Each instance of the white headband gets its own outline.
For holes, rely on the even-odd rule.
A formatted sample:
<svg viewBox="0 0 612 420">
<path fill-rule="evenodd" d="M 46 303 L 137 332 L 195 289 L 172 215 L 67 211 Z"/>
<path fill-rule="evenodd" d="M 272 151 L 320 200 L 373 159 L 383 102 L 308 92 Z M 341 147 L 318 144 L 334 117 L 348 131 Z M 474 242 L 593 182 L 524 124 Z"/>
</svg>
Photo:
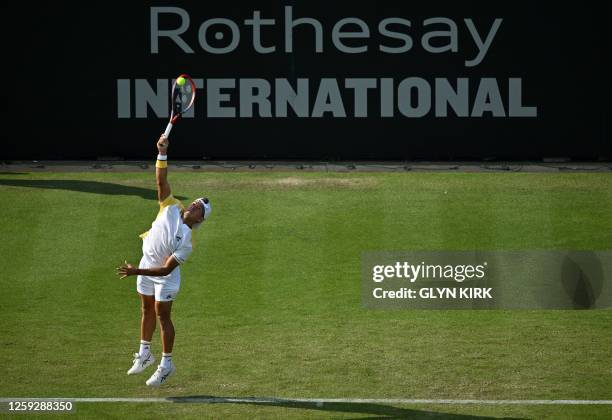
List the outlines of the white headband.
<svg viewBox="0 0 612 420">
<path fill-rule="evenodd" d="M 196 201 L 200 203 L 202 206 L 204 210 L 204 220 L 205 220 L 210 216 L 212 209 L 210 202 L 206 203 L 203 198 L 198 198 Z"/>
</svg>

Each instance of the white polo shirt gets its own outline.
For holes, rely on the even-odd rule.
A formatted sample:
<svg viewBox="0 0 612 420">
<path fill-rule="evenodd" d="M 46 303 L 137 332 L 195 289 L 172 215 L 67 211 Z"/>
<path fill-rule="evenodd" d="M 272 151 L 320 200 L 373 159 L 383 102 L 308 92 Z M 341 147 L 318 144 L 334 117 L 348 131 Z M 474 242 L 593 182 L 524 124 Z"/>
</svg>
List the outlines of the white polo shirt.
<svg viewBox="0 0 612 420">
<path fill-rule="evenodd" d="M 143 256 L 138 268 L 148 268 L 164 266 L 169 256 L 173 256 L 179 264 L 183 264 L 192 252 L 192 230 L 182 221 L 181 212 L 184 208 L 181 202 L 171 195 L 160 203 L 160 210 L 149 231 L 141 235 L 143 242 L 142 250 Z M 155 280 L 180 280 L 180 266 L 174 269 L 169 275 L 165 276 L 154 277 Z"/>
</svg>

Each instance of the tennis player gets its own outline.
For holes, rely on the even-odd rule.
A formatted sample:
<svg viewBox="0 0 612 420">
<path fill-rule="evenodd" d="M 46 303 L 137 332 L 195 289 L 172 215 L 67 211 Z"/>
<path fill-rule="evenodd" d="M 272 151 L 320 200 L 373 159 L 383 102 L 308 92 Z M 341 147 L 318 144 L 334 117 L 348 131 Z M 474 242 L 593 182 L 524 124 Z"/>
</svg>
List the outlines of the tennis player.
<svg viewBox="0 0 612 420">
<path fill-rule="evenodd" d="M 171 317 L 171 309 L 180 287 L 180 264 L 184 263 L 192 252 L 192 230 L 198 228 L 211 214 L 211 204 L 207 198 L 198 198 L 185 209 L 180 201 L 172 196 L 170 186 L 167 180 L 167 158 L 168 140 L 163 134 L 157 142 L 158 154 L 156 165 L 156 174 L 158 198 L 160 210 L 149 231 L 141 235 L 143 256 L 137 268 L 127 262 L 116 269 L 121 278 L 137 274 L 137 289 L 142 305 L 142 311 L 139 352 L 134 354 L 133 366 L 127 371 L 128 375 L 138 374 L 154 363 L 156 359 L 151 352 L 151 342 L 156 323 L 156 317 L 159 318 L 162 344 L 162 359 L 156 371 L 146 382 L 147 386 L 157 387 L 164 383 L 175 371 L 172 355 L 175 332 Z"/>
</svg>

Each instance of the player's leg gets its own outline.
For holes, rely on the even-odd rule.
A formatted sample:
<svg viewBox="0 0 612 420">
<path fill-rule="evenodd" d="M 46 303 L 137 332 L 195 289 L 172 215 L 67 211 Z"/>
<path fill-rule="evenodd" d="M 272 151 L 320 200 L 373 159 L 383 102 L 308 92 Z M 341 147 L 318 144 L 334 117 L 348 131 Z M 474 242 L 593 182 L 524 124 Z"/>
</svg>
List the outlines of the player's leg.
<svg viewBox="0 0 612 420">
<path fill-rule="evenodd" d="M 155 300 L 154 295 L 149 296 L 147 295 L 139 294 L 141 299 L 142 318 L 141 319 L 141 341 L 148 342 L 150 343 L 156 326 L 156 321 Z"/>
<path fill-rule="evenodd" d="M 171 313 L 173 300 L 176 296 L 180 283 L 176 282 L 167 281 L 162 283 L 156 283 L 155 292 L 155 309 L 157 317 L 159 320 L 162 343 L 162 359 L 157 371 L 145 382 L 149 386 L 159 386 L 166 381 L 167 378 L 174 373 L 175 367 L 172 361 L 172 353 L 175 335 L 175 331 L 171 317 Z"/>
<path fill-rule="evenodd" d="M 174 327 L 171 318 L 172 301 L 155 301 L 155 312 L 159 319 L 161 334 L 163 353 L 169 354 L 172 353 L 175 335 Z"/>
<path fill-rule="evenodd" d="M 128 370 L 127 374 L 131 375 L 139 373 L 155 362 L 155 358 L 150 350 L 151 341 L 156 322 L 155 306 L 154 287 L 153 282 L 149 279 L 142 276 L 138 276 L 137 283 L 137 289 L 140 297 L 142 313 L 141 322 L 141 338 L 139 352 L 134 354 L 133 366 Z"/>
<path fill-rule="evenodd" d="M 162 343 L 163 353 L 167 355 L 171 355 L 174 343 L 175 331 L 171 316 L 172 304 L 177 295 L 180 288 L 180 278 L 176 276 L 155 283 L 155 312 L 159 320 Z M 162 359 L 162 365 L 165 365 Z M 171 361 L 166 359 L 166 362 Z"/>
</svg>

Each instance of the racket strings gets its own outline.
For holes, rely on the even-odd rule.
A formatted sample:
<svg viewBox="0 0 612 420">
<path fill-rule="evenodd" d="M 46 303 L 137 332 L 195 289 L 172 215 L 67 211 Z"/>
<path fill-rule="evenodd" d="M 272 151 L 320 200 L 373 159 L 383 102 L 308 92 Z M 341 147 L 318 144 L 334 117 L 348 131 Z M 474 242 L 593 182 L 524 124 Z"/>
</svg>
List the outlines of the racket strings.
<svg viewBox="0 0 612 420">
<path fill-rule="evenodd" d="M 191 106 L 194 93 L 193 89 L 191 84 L 187 82 L 182 86 L 175 85 L 173 91 L 173 99 L 172 97 L 173 110 L 175 114 L 179 114 L 184 112 Z"/>
</svg>

